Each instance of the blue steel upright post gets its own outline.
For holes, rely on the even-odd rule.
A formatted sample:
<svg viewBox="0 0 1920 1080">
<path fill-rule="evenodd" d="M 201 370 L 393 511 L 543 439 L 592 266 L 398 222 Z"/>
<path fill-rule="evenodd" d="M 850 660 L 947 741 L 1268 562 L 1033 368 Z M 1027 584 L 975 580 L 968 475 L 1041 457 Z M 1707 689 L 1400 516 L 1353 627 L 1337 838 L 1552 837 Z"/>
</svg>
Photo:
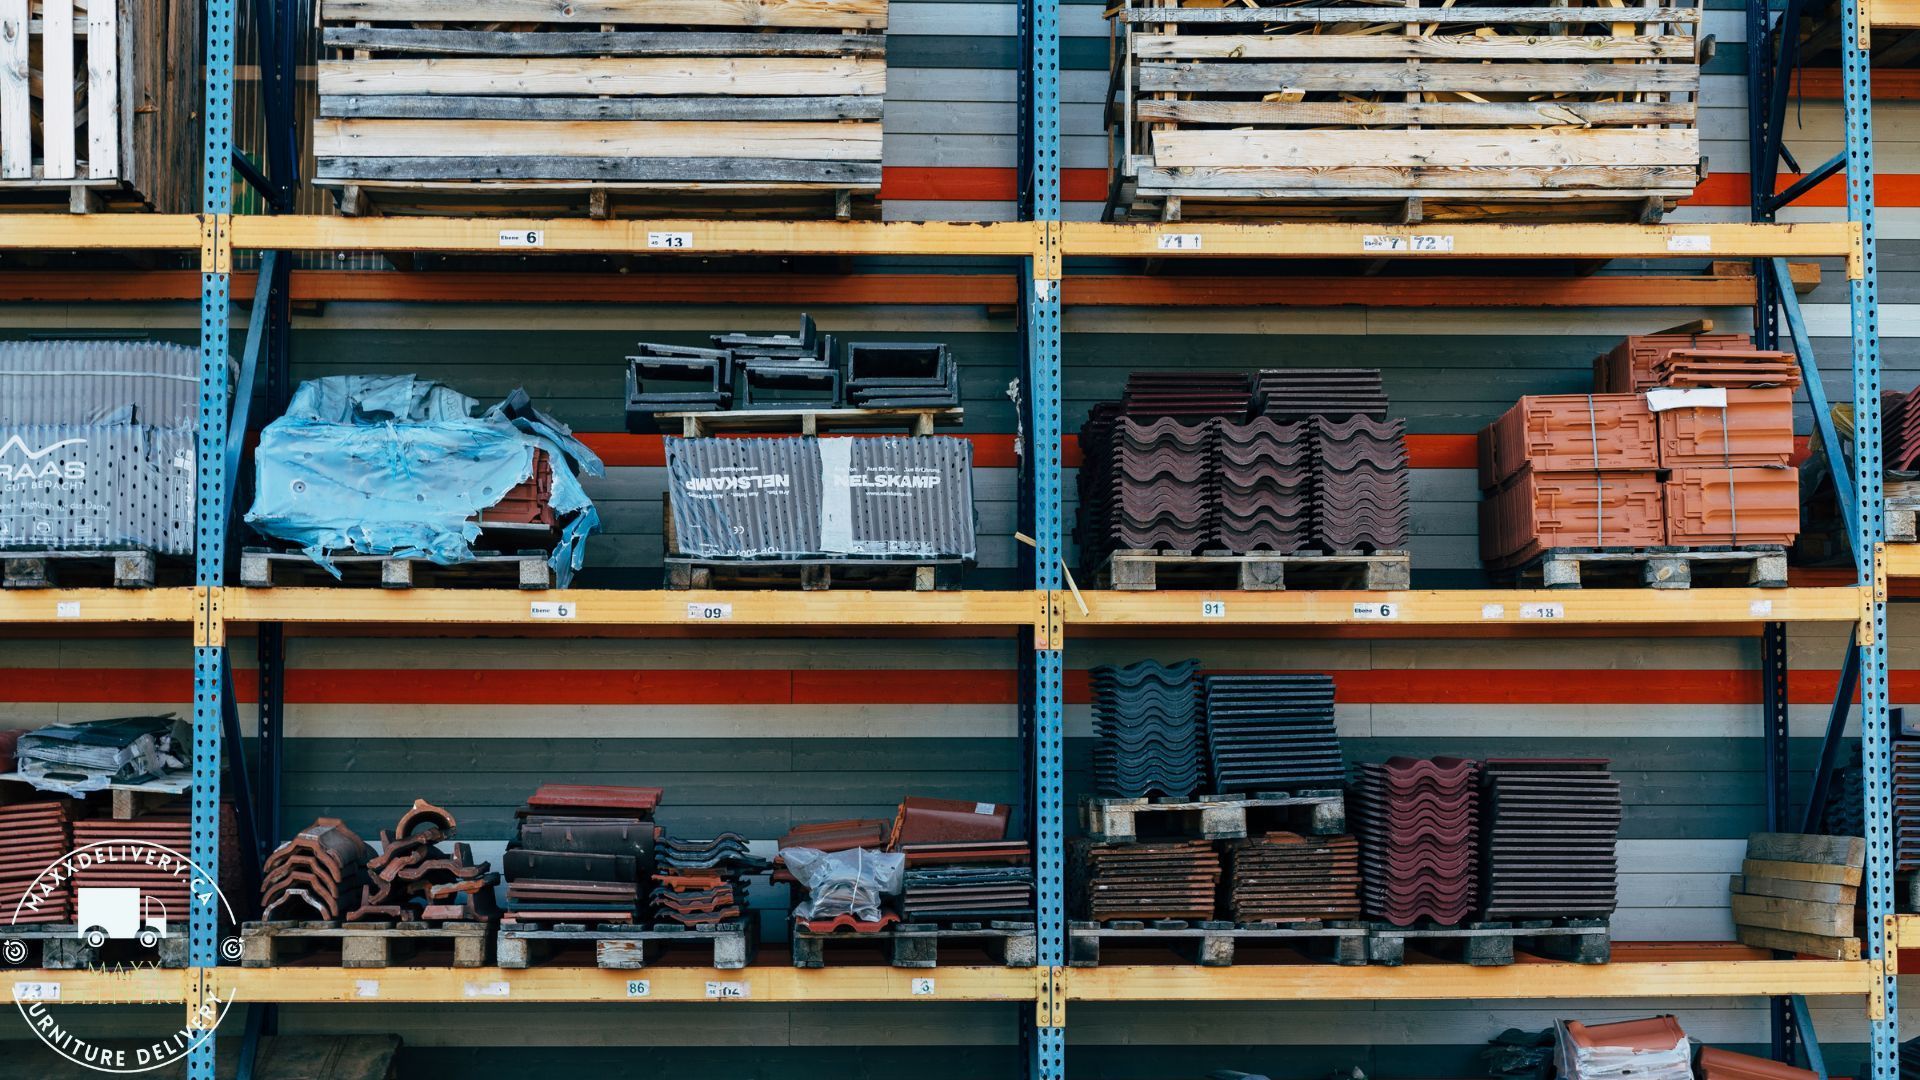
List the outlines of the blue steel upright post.
<svg viewBox="0 0 1920 1080">
<path fill-rule="evenodd" d="M 223 719 L 224 633 L 217 602 L 224 575 L 227 510 L 225 467 L 229 396 L 230 345 L 229 341 L 230 251 L 225 233 L 230 205 L 236 22 L 235 0 L 207 0 L 203 163 L 200 399 L 196 446 L 196 539 L 195 582 L 202 604 L 195 632 L 193 785 L 191 795 L 191 858 L 208 879 L 196 882 L 189 926 L 189 964 L 196 969 L 211 969 L 218 963 L 219 903 L 209 899 L 218 880 L 218 840 Z M 209 1037 L 193 1048 L 188 1059 L 188 1080 L 215 1080 L 215 1041 Z"/>
</svg>

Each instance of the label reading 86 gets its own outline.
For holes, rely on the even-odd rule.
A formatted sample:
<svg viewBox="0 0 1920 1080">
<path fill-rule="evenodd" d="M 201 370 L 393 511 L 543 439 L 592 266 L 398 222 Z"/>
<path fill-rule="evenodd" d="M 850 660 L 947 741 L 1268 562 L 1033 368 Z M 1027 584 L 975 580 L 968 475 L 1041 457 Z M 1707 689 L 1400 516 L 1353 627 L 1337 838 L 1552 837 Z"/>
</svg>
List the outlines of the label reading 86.
<svg viewBox="0 0 1920 1080">
<path fill-rule="evenodd" d="M 631 979 L 626 981 L 626 997 L 631 998 L 641 998 L 650 997 L 650 981 L 643 979 Z"/>
</svg>

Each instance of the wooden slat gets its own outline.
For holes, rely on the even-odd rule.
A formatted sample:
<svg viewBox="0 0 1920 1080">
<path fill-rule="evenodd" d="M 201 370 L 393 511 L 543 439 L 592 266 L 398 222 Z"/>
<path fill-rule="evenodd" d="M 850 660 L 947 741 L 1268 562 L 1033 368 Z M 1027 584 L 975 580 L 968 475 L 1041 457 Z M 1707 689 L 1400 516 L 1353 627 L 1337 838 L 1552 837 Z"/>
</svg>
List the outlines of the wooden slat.
<svg viewBox="0 0 1920 1080">
<path fill-rule="evenodd" d="M 1257 23 L 1343 23 L 1366 24 L 1409 23 L 1432 24 L 1441 12 L 1431 7 L 1303 7 L 1137 8 L 1122 10 L 1120 18 L 1130 24 Z M 1483 24 L 1605 24 L 1627 22 L 1636 24 L 1697 23 L 1700 18 L 1698 10 L 1679 8 L 1637 8 L 1609 9 L 1563 8 L 1462 8 L 1458 23 Z M 1441 20 L 1437 25 L 1455 25 Z"/>
<path fill-rule="evenodd" d="M 1793 833 L 1753 833 L 1748 837 L 1747 854 L 1748 859 L 1860 867 L 1864 865 L 1865 840 L 1857 837 Z"/>
<path fill-rule="evenodd" d="M 1417 167 L 1352 167 L 1339 169 L 1255 167 L 1203 168 L 1142 168 L 1137 171 L 1139 185 L 1143 189 L 1174 188 L 1226 195 L 1280 195 L 1312 191 L 1360 198 L 1363 191 L 1403 193 L 1411 189 L 1428 189 L 1451 196 L 1499 189 L 1504 196 L 1522 196 L 1530 192 L 1549 197 L 1558 192 L 1587 189 L 1672 190 L 1684 195 L 1697 181 L 1698 168 L 1687 166 L 1616 167 L 1608 166 L 1466 168 L 1421 166 Z"/>
<path fill-rule="evenodd" d="M 445 55 L 530 56 L 879 56 L 884 55 L 884 36 L 876 34 L 844 34 L 716 32 L 559 32 L 461 31 L 355 27 L 326 27 L 323 41 L 328 48 Z"/>
<path fill-rule="evenodd" d="M 88 38 L 88 73 L 87 96 L 88 122 L 88 177 L 96 179 L 109 179 L 121 176 L 119 125 L 120 86 L 118 62 L 117 4 L 109 2 L 89 3 L 87 14 Z"/>
<path fill-rule="evenodd" d="M 1856 902 L 1858 890 L 1855 886 L 1741 874 L 1731 876 L 1730 887 L 1733 893 L 1751 896 L 1777 897 L 1786 899 L 1852 906 Z"/>
<path fill-rule="evenodd" d="M 1271 59 L 1282 60 L 1396 58 L 1440 58 L 1486 60 L 1533 60 L 1566 59 L 1602 62 L 1617 59 L 1691 59 L 1695 54 L 1695 40 L 1689 36 L 1655 35 L 1622 37 L 1574 36 L 1569 37 L 1442 35 L 1415 37 L 1384 34 L 1268 34 L 1188 35 L 1139 33 L 1132 38 L 1135 55 L 1148 59 Z"/>
<path fill-rule="evenodd" d="M 1863 868 L 1852 866 L 1757 859 L 1748 859 L 1743 862 L 1743 872 L 1745 876 L 1808 882 L 1858 886 L 1863 880 Z"/>
<path fill-rule="evenodd" d="M 1450 126 L 1658 124 L 1695 122 L 1697 108 L 1692 102 L 1658 103 L 1557 101 L 1519 102 L 1445 102 L 1441 103 L 1355 102 L 1172 101 L 1137 100 L 1133 109 L 1139 120 L 1221 124 Z"/>
<path fill-rule="evenodd" d="M 885 62 L 867 59 L 759 58 L 587 59 L 493 59 L 321 61 L 318 66 L 320 93 L 327 95 L 363 94 L 456 95 L 690 95 L 819 96 L 885 93 Z"/>
<path fill-rule="evenodd" d="M 1430 166 L 1434 167 L 1545 167 L 1650 165 L 1685 165 L 1699 161 L 1698 133 L 1690 130 L 1606 129 L 1557 131 L 1546 133 L 1496 129 L 1467 129 L 1440 131 L 1331 130 L 1327 131 L 1238 131 L 1186 130 L 1157 132 L 1154 137 L 1154 162 L 1163 169 L 1230 165 L 1313 168 Z"/>
<path fill-rule="evenodd" d="M 1737 926 L 1759 927 L 1797 933 L 1833 937 L 1844 937 L 1850 934 L 1854 925 L 1854 909 L 1852 904 L 1841 905 L 1773 897 L 1736 894 L 1731 897 L 1732 915 Z"/>
<path fill-rule="evenodd" d="M 317 159 L 319 183 L 339 183 L 343 181 L 599 181 L 752 184 L 813 184 L 854 189 L 877 188 L 881 180 L 880 162 L 790 160 L 766 158 L 640 158 L 455 156 L 451 157 L 321 157 Z"/>
<path fill-rule="evenodd" d="M 25 178 L 32 176 L 33 149 L 31 141 L 31 117 L 29 92 L 28 9 L 27 0 L 0 0 L 0 177 Z"/>
<path fill-rule="evenodd" d="M 550 0 L 325 0 L 321 12 L 324 21 L 463 22 L 523 22 L 583 25 L 606 24 L 800 27 L 874 29 L 886 27 L 887 0 L 569 0 L 565 4 Z"/>
<path fill-rule="evenodd" d="M 1429 63 L 1418 65 L 1392 64 L 1230 64 L 1195 62 L 1140 63 L 1134 76 L 1141 91 L 1268 93 L 1283 87 L 1308 91 L 1449 91 L 1545 93 L 1550 92 L 1697 91 L 1700 71 L 1696 65 L 1614 65 Z"/>
<path fill-rule="evenodd" d="M 533 98 L 509 96 L 355 95 L 320 97 L 320 115 L 328 118 L 595 121 L 643 120 L 814 121 L 851 120 L 880 120 L 884 103 L 880 96 L 778 97 Z"/>
<path fill-rule="evenodd" d="M 75 176 L 74 51 L 73 0 L 43 0 L 42 69 L 43 80 L 42 113 L 43 148 L 42 176 L 49 179 L 70 179 Z"/>
<path fill-rule="evenodd" d="M 806 123 L 794 122 L 749 122 L 718 124 L 679 122 L 541 122 L 320 119 L 314 123 L 313 152 L 317 157 L 412 157 L 496 155 L 504 157 L 752 157 L 842 161 L 880 160 L 881 124 L 861 122 Z"/>
</svg>

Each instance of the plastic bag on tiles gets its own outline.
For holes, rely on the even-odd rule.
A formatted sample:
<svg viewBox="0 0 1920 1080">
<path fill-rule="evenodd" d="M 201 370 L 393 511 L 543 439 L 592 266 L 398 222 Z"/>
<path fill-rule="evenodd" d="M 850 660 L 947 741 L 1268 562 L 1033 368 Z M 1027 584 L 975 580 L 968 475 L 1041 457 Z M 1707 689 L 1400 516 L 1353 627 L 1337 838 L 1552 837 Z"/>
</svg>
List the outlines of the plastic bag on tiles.
<svg viewBox="0 0 1920 1080">
<path fill-rule="evenodd" d="M 521 390 L 476 417 L 477 401 L 439 383 L 408 376 L 334 376 L 302 383 L 285 414 L 264 428 L 256 455 L 255 501 L 245 520 L 260 533 L 299 544 L 309 558 L 339 576 L 328 555 L 337 551 L 424 558 L 446 565 L 471 560 L 480 529 L 475 517 L 532 476 L 536 448 L 546 450 L 554 467 L 550 506 L 566 521 L 549 562 L 563 588 L 583 562 L 585 537 L 598 529 L 598 515 L 577 476 L 604 474 L 600 460 L 563 425 L 532 406 Z"/>
<path fill-rule="evenodd" d="M 809 898 L 795 907 L 794 918 L 806 920 L 827 919 L 846 913 L 865 923 L 880 920 L 883 896 L 899 894 L 903 886 L 905 855 L 857 848 L 828 854 L 809 847 L 783 848 L 779 854 L 786 867 L 809 890 Z"/>
</svg>

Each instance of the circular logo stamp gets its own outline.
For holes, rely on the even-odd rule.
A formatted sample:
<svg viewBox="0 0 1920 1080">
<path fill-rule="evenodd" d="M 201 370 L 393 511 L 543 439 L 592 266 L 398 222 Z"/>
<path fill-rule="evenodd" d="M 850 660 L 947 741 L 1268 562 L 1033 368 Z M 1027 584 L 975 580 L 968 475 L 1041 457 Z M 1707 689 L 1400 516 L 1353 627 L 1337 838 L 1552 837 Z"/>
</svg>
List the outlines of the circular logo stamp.
<svg viewBox="0 0 1920 1080">
<path fill-rule="evenodd" d="M 139 970 L 186 966 L 189 923 L 195 911 L 209 913 L 226 925 L 238 926 L 235 913 L 211 876 L 184 854 L 149 840 L 107 840 L 75 848 L 46 867 L 28 886 L 0 930 L 0 961 L 16 966 L 29 963 L 35 941 L 41 946 L 43 969 L 47 952 L 58 952 L 66 969 L 130 974 Z M 234 1001 L 209 997 L 178 1031 L 136 1046 L 123 1039 L 109 1046 L 89 1040 L 61 1020 L 59 983 L 14 981 L 16 1006 L 37 1038 L 68 1061 L 103 1074 L 138 1074 L 165 1067 L 212 1038 Z M 239 938 L 229 937 L 218 942 L 220 959 L 231 962 L 240 959 Z"/>
</svg>

